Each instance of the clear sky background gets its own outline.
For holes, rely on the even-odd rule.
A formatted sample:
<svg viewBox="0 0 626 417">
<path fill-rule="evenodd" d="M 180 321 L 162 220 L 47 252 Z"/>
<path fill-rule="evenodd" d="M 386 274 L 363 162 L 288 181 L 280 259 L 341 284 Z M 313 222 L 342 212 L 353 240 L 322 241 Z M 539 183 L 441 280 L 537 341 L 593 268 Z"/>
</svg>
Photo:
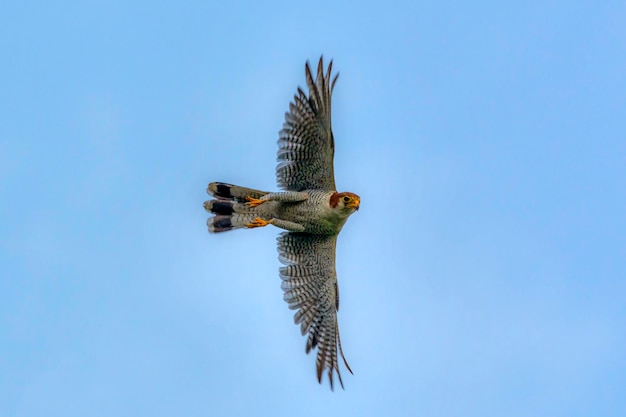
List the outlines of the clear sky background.
<svg viewBox="0 0 626 417">
<path fill-rule="evenodd" d="M 173 2 L 97 0 L 3 2 L 0 11 L 0 416 L 341 416 L 625 416 L 626 410 L 626 4 L 622 1 L 461 1 L 351 2 Z M 304 61 L 316 62 L 322 53 L 340 73 L 334 96 L 335 170 L 339 189 L 361 195 L 361 210 L 350 218 L 338 241 L 337 265 L 342 302 L 339 314 L 343 347 L 354 374 L 343 371 L 345 391 L 316 383 L 314 357 L 304 353 L 305 342 L 281 296 L 274 228 L 208 235 L 203 204 L 207 182 L 219 180 L 273 191 L 277 133 L 297 86 L 304 86 Z"/>
</svg>

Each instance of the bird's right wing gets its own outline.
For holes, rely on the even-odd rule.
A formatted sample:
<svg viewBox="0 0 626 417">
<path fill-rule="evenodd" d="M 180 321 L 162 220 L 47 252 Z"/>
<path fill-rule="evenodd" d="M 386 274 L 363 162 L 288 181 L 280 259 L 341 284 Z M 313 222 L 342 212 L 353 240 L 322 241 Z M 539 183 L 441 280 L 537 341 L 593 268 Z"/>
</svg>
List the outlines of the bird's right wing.
<svg viewBox="0 0 626 417">
<path fill-rule="evenodd" d="M 347 369 L 352 372 L 342 352 L 337 319 L 337 312 L 339 300 L 335 264 L 336 235 L 327 236 L 302 233 L 282 233 L 278 238 L 279 259 L 285 266 L 280 268 L 284 298 L 290 309 L 297 309 L 294 318 L 295 323 L 301 325 L 302 335 L 308 334 L 306 354 L 316 347 L 318 348 L 316 363 L 318 380 L 321 384 L 322 374 L 326 368 L 332 390 L 333 387 L 333 372 L 337 370 L 337 376 L 342 387 L 343 383 L 340 374 L 337 354 L 338 350 Z"/>
<path fill-rule="evenodd" d="M 276 175 L 278 186 L 288 191 L 300 191 L 310 189 L 335 190 L 334 167 L 333 163 L 334 153 L 334 141 L 331 123 L 331 96 L 338 74 L 331 80 L 332 60 L 328 66 L 326 74 L 323 73 L 323 61 L 320 57 L 315 80 L 313 80 L 308 61 L 305 67 L 306 79 L 309 90 L 308 98 L 300 87 L 285 116 L 285 121 L 282 129 L 279 133 Z"/>
</svg>

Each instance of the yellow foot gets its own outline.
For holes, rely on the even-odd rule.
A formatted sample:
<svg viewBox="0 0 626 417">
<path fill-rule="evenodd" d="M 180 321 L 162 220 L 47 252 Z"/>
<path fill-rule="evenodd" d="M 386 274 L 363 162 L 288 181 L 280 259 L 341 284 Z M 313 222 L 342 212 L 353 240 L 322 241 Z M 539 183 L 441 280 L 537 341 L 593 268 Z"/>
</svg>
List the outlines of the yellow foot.
<svg viewBox="0 0 626 417">
<path fill-rule="evenodd" d="M 263 227 L 273 223 L 271 222 L 273 221 L 266 221 L 262 219 L 257 217 L 251 222 L 247 224 L 246 225 L 247 228 L 250 228 Z"/>
<path fill-rule="evenodd" d="M 256 207 L 260 205 L 266 201 L 248 196 L 246 198 L 246 205 L 249 207 Z"/>
</svg>

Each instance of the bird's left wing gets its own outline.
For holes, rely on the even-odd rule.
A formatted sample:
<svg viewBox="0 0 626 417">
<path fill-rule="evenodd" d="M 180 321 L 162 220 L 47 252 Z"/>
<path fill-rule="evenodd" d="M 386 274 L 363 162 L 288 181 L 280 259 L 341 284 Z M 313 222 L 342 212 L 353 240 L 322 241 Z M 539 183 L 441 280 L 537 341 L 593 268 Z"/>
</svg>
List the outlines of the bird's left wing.
<svg viewBox="0 0 626 417">
<path fill-rule="evenodd" d="M 307 354 L 316 347 L 318 348 L 316 363 L 318 380 L 321 384 L 322 374 L 327 368 L 331 388 L 333 388 L 333 373 L 336 369 L 338 379 L 343 389 L 343 383 L 340 375 L 337 352 L 339 351 L 347 369 L 352 372 L 342 352 L 337 319 L 337 313 L 339 302 L 335 265 L 336 235 L 314 235 L 303 233 L 282 233 L 278 238 L 279 259 L 285 266 L 280 268 L 284 298 L 290 309 L 297 309 L 294 318 L 295 323 L 301 325 L 302 335 L 308 334 L 306 345 Z"/>
<path fill-rule="evenodd" d="M 320 58 L 314 80 L 308 61 L 305 66 L 305 73 L 309 93 L 308 97 L 300 87 L 285 116 L 283 127 L 279 134 L 277 159 L 278 163 L 276 170 L 278 186 L 286 190 L 295 191 L 314 189 L 335 190 L 334 167 L 333 163 L 334 153 L 334 141 L 331 124 L 331 96 L 338 74 L 331 78 L 332 60 L 324 74 L 323 60 Z"/>
</svg>

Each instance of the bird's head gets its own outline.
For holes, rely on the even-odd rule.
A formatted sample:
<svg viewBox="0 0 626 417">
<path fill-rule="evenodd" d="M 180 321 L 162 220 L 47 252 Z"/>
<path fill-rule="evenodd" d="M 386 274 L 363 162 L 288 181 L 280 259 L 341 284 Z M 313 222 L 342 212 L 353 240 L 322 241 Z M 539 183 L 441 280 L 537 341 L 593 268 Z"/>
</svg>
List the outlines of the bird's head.
<svg viewBox="0 0 626 417">
<path fill-rule="evenodd" d="M 348 192 L 344 192 L 340 193 L 336 192 L 330 197 L 330 206 L 339 210 L 348 212 L 350 214 L 359 209 L 360 203 L 360 197 L 354 193 Z"/>
</svg>

